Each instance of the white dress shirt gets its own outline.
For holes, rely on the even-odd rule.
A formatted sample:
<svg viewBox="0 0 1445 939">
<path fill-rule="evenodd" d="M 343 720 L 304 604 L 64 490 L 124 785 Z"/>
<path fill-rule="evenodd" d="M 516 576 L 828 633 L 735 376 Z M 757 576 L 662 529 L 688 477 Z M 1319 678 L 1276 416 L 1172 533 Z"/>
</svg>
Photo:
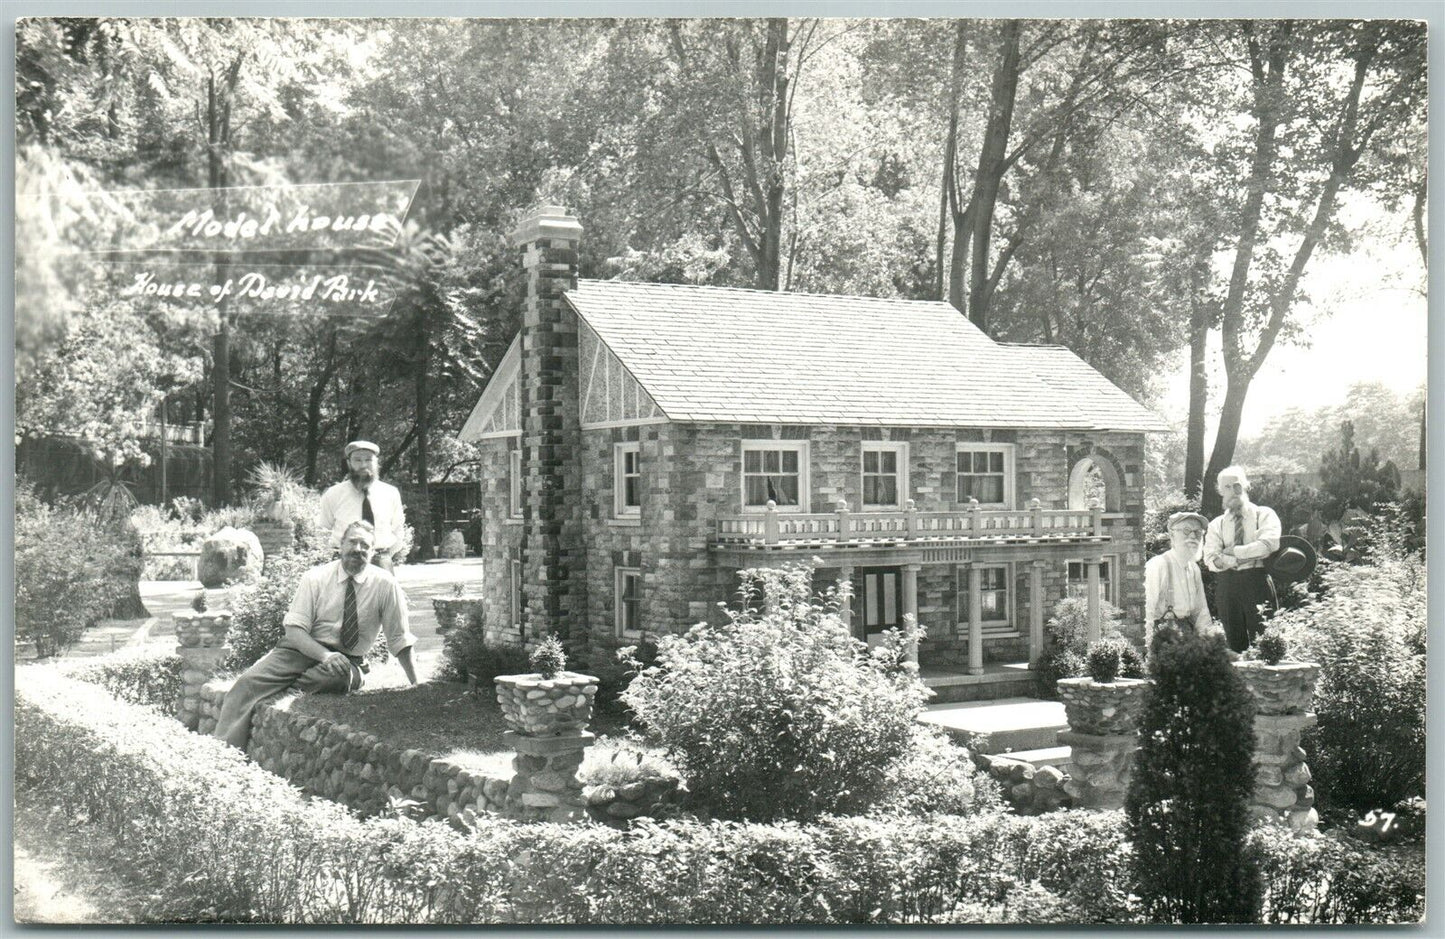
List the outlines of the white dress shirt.
<svg viewBox="0 0 1445 939">
<path fill-rule="evenodd" d="M 1151 648 L 1154 623 L 1171 608 L 1178 619 L 1193 623 L 1196 633 L 1202 635 L 1212 632 L 1222 632 L 1222 628 L 1216 625 L 1209 614 L 1198 561 L 1180 559 L 1172 549 L 1150 559 L 1145 566 L 1145 633 L 1146 649 Z"/>
<path fill-rule="evenodd" d="M 375 549 L 378 554 L 390 554 L 400 546 L 403 538 L 404 510 L 399 489 L 378 479 L 371 483 L 367 493 L 373 513 L 375 532 Z M 330 532 L 330 545 L 338 550 L 347 525 L 362 519 L 362 492 L 347 479 L 327 489 L 320 499 L 318 524 L 321 529 Z"/>
<path fill-rule="evenodd" d="M 1205 565 L 1213 572 L 1225 570 L 1218 562 L 1225 548 L 1233 548 L 1232 554 L 1239 562 L 1236 569 L 1260 568 L 1268 556 L 1278 549 L 1282 532 L 1278 516 L 1272 509 L 1245 501 L 1240 508 L 1244 524 L 1244 541 L 1236 544 L 1233 512 L 1228 511 L 1208 524 L 1203 553 Z"/>
<path fill-rule="evenodd" d="M 303 575 L 282 623 L 306 630 L 317 642 L 356 656 L 363 656 L 369 651 L 379 635 L 384 632 L 389 650 L 395 654 L 414 645 L 418 639 L 410 632 L 406 597 L 393 575 L 371 563 L 355 576 L 359 637 L 353 649 L 342 649 L 340 639 L 343 622 L 347 574 L 341 561 L 337 560 L 311 569 Z"/>
</svg>

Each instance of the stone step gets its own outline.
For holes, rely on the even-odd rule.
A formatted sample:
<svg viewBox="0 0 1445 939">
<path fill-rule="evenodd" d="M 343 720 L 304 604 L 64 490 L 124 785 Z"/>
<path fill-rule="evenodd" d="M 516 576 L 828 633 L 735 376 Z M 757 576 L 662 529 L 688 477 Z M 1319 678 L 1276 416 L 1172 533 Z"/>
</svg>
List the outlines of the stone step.
<svg viewBox="0 0 1445 939">
<path fill-rule="evenodd" d="M 1064 772 L 1069 772 L 1072 766 L 1072 751 L 1070 746 L 1055 746 L 1035 749 L 1009 752 L 1008 757 L 1029 763 L 1037 769 L 1044 766 L 1053 766 Z"/>
<path fill-rule="evenodd" d="M 986 663 L 984 675 L 971 675 L 963 671 L 926 674 L 921 676 L 924 684 L 934 692 L 930 704 L 988 701 L 1032 696 L 1036 690 L 1036 674 L 1025 662 L 1015 663 Z"/>
<path fill-rule="evenodd" d="M 1015 751 L 1039 750 L 1058 746 L 1057 733 L 1067 728 L 1063 704 L 1023 697 L 1011 697 L 1000 700 L 978 701 L 935 704 L 926 707 L 917 719 L 945 730 L 959 744 L 973 743 L 982 753 L 993 754 Z"/>
</svg>

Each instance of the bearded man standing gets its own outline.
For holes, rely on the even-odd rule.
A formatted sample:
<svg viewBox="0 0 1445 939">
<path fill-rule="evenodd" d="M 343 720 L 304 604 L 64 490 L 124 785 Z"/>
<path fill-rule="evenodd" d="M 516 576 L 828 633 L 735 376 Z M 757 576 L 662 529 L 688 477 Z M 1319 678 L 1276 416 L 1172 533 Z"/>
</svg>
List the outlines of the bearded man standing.
<svg viewBox="0 0 1445 939">
<path fill-rule="evenodd" d="M 406 596 L 391 573 L 371 566 L 373 525 L 357 520 L 344 529 L 340 559 L 319 565 L 303 574 L 284 620 L 285 634 L 274 648 L 242 673 L 224 698 L 214 735 L 244 750 L 249 740 L 252 714 L 259 701 L 293 686 L 301 691 L 345 694 L 359 689 L 369 668 L 365 658 L 380 634 L 384 633 L 389 650 L 395 655 L 411 685 L 417 682 L 410 649 L 417 639 L 409 630 Z"/>
<path fill-rule="evenodd" d="M 1248 498 L 1248 479 L 1242 467 L 1232 466 L 1220 471 L 1216 481 L 1217 490 L 1222 497 L 1225 513 L 1208 524 L 1204 547 L 1204 563 L 1210 570 L 1216 572 L 1215 595 L 1217 613 L 1224 627 L 1229 647 L 1237 653 L 1245 652 L 1262 630 L 1259 606 L 1269 601 L 1273 591 L 1265 565 L 1267 559 L 1279 548 L 1282 531 L 1278 516 L 1272 509 L 1254 504 Z"/>
<path fill-rule="evenodd" d="M 330 544 L 339 550 L 343 532 L 350 523 L 358 520 L 370 523 L 375 528 L 375 542 L 372 563 L 390 572 L 394 566 L 394 554 L 401 549 L 404 538 L 404 510 L 399 490 L 378 478 L 379 447 L 370 441 L 356 439 L 343 448 L 349 477 L 328 488 L 321 498 L 318 522 L 321 529 L 330 533 Z"/>
</svg>

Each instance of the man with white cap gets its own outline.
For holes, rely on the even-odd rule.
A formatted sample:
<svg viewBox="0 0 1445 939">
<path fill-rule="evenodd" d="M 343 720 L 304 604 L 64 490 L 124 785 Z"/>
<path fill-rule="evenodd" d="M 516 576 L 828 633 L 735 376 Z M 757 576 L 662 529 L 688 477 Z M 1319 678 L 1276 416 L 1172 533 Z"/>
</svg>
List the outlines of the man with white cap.
<svg viewBox="0 0 1445 939">
<path fill-rule="evenodd" d="M 321 498 L 318 521 L 320 528 L 330 533 L 330 542 L 333 548 L 340 550 L 343 533 L 349 524 L 358 520 L 370 523 L 375 528 L 375 542 L 372 563 L 388 571 L 393 571 L 394 555 L 402 546 L 404 538 L 404 510 L 399 490 L 378 478 L 379 446 L 367 440 L 354 440 L 344 447 L 344 456 L 347 464 L 348 478 L 328 488 Z"/>
<path fill-rule="evenodd" d="M 1242 467 L 1232 466 L 1220 471 L 1216 483 L 1226 512 L 1210 523 L 1205 537 L 1204 560 L 1206 567 L 1215 572 L 1215 607 L 1224 626 L 1229 646 L 1236 652 L 1244 652 L 1262 630 L 1259 606 L 1270 601 L 1272 589 L 1265 566 L 1267 559 L 1280 547 L 1281 523 L 1273 509 L 1253 504 L 1248 497 L 1248 479 Z"/>
</svg>

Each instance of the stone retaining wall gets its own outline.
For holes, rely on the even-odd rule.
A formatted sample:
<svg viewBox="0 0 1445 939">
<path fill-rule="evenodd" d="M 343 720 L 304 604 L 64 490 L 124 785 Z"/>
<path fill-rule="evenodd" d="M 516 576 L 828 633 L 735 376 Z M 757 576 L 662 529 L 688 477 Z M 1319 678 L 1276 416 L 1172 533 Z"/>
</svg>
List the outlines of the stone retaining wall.
<svg viewBox="0 0 1445 939">
<path fill-rule="evenodd" d="M 507 804 L 520 805 L 522 794 L 512 771 L 490 774 L 474 771 L 416 749 L 398 750 L 371 734 L 330 720 L 292 713 L 291 706 L 300 695 L 289 692 L 259 706 L 254 714 L 248 756 L 262 767 L 323 798 L 339 802 L 363 814 L 377 814 L 392 800 L 409 800 L 419 804 L 418 812 L 430 819 L 447 820 L 460 827 L 474 825 L 479 814 L 517 815 Z M 596 786 L 583 790 L 589 818 L 619 826 L 637 817 L 662 815 L 671 811 L 677 796 L 677 780 L 647 780 L 616 787 Z M 213 732 L 224 696 L 233 682 L 229 678 L 210 681 L 200 690 L 198 732 Z"/>
</svg>

